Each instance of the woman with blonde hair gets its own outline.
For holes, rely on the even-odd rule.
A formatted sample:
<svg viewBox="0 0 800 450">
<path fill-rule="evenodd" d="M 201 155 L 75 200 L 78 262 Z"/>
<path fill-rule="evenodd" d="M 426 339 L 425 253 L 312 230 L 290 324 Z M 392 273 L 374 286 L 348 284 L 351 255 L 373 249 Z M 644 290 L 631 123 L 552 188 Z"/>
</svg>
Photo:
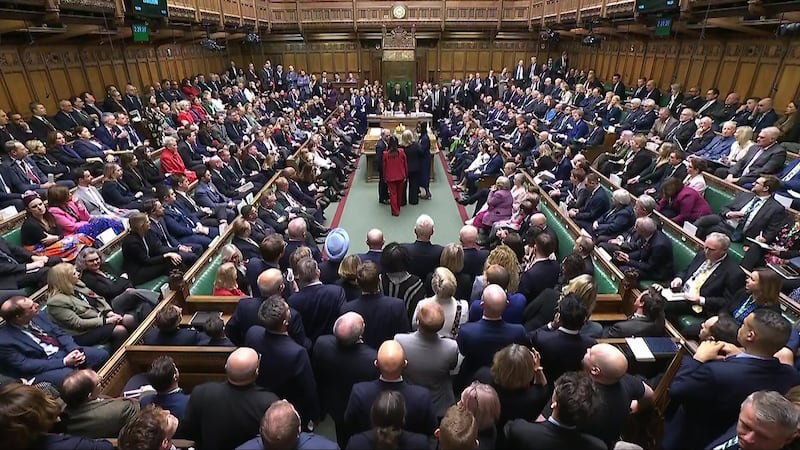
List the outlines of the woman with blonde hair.
<svg viewBox="0 0 800 450">
<path fill-rule="evenodd" d="M 408 129 L 402 133 L 398 144 L 399 148 L 403 150 L 405 154 L 407 169 L 407 186 L 408 184 L 407 197 L 408 203 L 413 205 L 418 204 L 419 196 L 419 171 L 421 167 L 421 147 L 417 141 L 412 130 Z"/>
<path fill-rule="evenodd" d="M 500 416 L 501 412 L 501 405 L 498 394 L 492 386 L 476 381 L 462 391 L 458 404 L 472 413 L 475 418 L 478 431 L 478 441 L 481 449 L 488 449 L 495 448 L 495 443 L 497 439 L 497 432 L 496 423 Z"/>
<path fill-rule="evenodd" d="M 533 331 L 548 323 L 554 316 L 556 307 L 560 299 L 571 293 L 577 295 L 588 310 L 590 315 L 595 305 L 597 294 L 597 289 L 592 276 L 584 274 L 584 260 L 578 253 L 571 253 L 565 257 L 561 264 L 563 276 L 566 282 L 561 288 L 549 288 L 544 290 L 535 298 L 528 303 L 523 313 L 523 324 L 527 331 Z"/>
<path fill-rule="evenodd" d="M 461 244 L 454 243 L 450 243 L 444 246 L 440 259 L 440 266 L 449 269 L 455 277 L 457 286 L 454 298 L 468 300 L 471 292 L 472 282 L 472 277 L 468 274 L 463 272 L 464 266 L 464 250 Z M 433 293 L 431 286 L 432 278 L 432 273 L 426 281 L 427 291 L 429 295 Z"/>
<path fill-rule="evenodd" d="M 754 143 L 753 139 L 754 131 L 752 127 L 748 126 L 738 126 L 734 134 L 735 141 L 731 146 L 730 152 L 728 156 L 722 158 L 723 163 L 731 166 L 735 164 L 745 157 L 751 147 Z"/>
<path fill-rule="evenodd" d="M 520 264 L 516 253 L 513 249 L 506 245 L 500 245 L 491 251 L 484 264 L 484 274 L 477 276 L 474 281 L 470 298 L 480 298 L 483 290 L 486 277 L 485 272 L 486 268 L 494 264 L 498 264 L 506 269 L 509 275 L 509 283 L 507 292 L 517 292 L 519 286 L 520 270 Z"/>
<path fill-rule="evenodd" d="M 469 314 L 469 305 L 467 301 L 454 298 L 456 292 L 457 286 L 456 278 L 450 270 L 444 267 L 438 267 L 433 273 L 431 284 L 434 294 L 433 296 L 422 300 L 417 304 L 413 314 L 411 322 L 413 327 L 416 328 L 416 317 L 419 311 L 420 307 L 427 303 L 434 303 L 439 305 L 442 309 L 444 316 L 444 324 L 438 333 L 442 337 L 457 338 L 461 325 L 467 322 Z"/>
<path fill-rule="evenodd" d="M 89 346 L 110 343 L 116 348 L 128 337 L 130 331 L 134 330 L 138 324 L 134 317 L 129 314 L 122 315 L 115 313 L 106 300 L 87 287 L 80 279 L 80 275 L 73 265 L 69 263 L 60 263 L 53 267 L 48 274 L 48 289 L 47 312 L 48 316 L 67 333 L 71 335 L 78 345 Z"/>
<path fill-rule="evenodd" d="M 238 288 L 237 275 L 237 269 L 233 263 L 222 263 L 217 270 L 216 277 L 214 282 L 213 293 L 214 296 L 236 296 L 243 297 L 247 295 Z"/>
<path fill-rule="evenodd" d="M 358 267 L 362 262 L 360 258 L 357 254 L 352 254 L 345 257 L 340 264 L 338 271 L 339 278 L 335 283 L 344 289 L 347 301 L 354 300 L 361 295 L 361 289 L 357 283 L 357 271 Z"/>
<path fill-rule="evenodd" d="M 515 419 L 522 419 L 534 422 L 546 405 L 548 400 L 547 380 L 544 374 L 539 353 L 535 350 L 522 345 L 511 344 L 496 352 L 491 367 L 480 368 L 474 378 L 493 387 L 497 393 L 501 407 L 501 413 L 497 424 L 501 430 L 507 421 Z"/>
</svg>

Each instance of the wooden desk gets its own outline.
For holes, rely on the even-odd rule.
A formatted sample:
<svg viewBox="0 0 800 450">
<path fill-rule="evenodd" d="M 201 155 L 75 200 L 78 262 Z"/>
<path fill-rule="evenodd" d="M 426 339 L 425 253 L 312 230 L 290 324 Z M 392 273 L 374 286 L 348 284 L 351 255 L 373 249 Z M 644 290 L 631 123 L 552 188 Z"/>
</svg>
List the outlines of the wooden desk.
<svg viewBox="0 0 800 450">
<path fill-rule="evenodd" d="M 362 141 L 362 152 L 365 156 L 365 162 L 366 166 L 365 175 L 365 181 L 370 182 L 377 182 L 379 179 L 375 163 L 375 148 L 377 142 L 380 138 L 381 127 L 375 127 L 369 129 Z M 429 137 L 431 141 L 431 162 L 430 179 L 435 180 L 434 160 L 435 156 L 439 151 L 436 142 L 436 137 L 429 130 Z M 401 136 L 397 135 L 398 140 Z"/>
<path fill-rule="evenodd" d="M 428 129 L 431 130 L 431 123 L 433 119 L 433 115 L 426 113 L 409 113 L 411 114 L 399 115 L 393 115 L 389 114 L 379 115 L 372 114 L 368 116 L 368 122 L 369 126 L 376 126 L 382 128 L 388 129 L 393 131 L 399 124 L 403 124 L 408 129 L 415 130 L 418 122 L 428 122 Z"/>
</svg>

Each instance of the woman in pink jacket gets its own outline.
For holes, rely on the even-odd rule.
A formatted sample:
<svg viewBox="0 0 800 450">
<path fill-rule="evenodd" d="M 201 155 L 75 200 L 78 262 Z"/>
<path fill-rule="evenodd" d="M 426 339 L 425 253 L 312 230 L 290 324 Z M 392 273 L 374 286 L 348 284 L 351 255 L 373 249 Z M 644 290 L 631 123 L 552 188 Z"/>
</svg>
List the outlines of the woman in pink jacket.
<svg viewBox="0 0 800 450">
<path fill-rule="evenodd" d="M 691 187 L 683 184 L 682 180 L 675 178 L 669 178 L 663 183 L 662 190 L 662 197 L 657 208 L 657 210 L 678 224 L 682 226 L 685 221 L 691 222 L 703 216 L 713 214 L 708 203 L 701 194 Z"/>
<path fill-rule="evenodd" d="M 100 216 L 92 217 L 80 200 L 71 199 L 69 195 L 69 189 L 64 186 L 57 185 L 49 188 L 47 195 L 49 212 L 53 215 L 57 224 L 62 229 L 65 234 L 75 234 L 79 233 L 96 238 L 106 229 L 111 228 L 118 234 L 124 230 L 124 226 L 121 221 L 104 216 Z"/>
</svg>

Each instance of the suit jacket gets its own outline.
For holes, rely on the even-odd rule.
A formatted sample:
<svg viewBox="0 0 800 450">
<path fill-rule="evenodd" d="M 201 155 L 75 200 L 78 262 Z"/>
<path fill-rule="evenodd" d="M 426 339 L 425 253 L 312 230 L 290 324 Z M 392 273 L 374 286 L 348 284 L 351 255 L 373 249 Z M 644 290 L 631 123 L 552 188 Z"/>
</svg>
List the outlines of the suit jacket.
<svg viewBox="0 0 800 450">
<path fill-rule="evenodd" d="M 47 301 L 47 314 L 50 319 L 66 332 L 72 335 L 80 335 L 106 325 L 103 316 L 112 310 L 111 306 L 101 297 L 97 296 L 91 297 L 94 303 L 88 303 L 75 295 L 56 294 L 50 296 Z M 76 289 L 85 294 L 91 292 L 81 283 Z"/>
<path fill-rule="evenodd" d="M 560 264 L 554 260 L 547 259 L 539 261 L 520 275 L 519 292 L 523 294 L 527 300 L 529 302 L 536 298 L 541 292 L 548 288 L 554 288 L 557 283 L 560 272 Z"/>
<path fill-rule="evenodd" d="M 39 327 L 48 335 L 56 338 L 59 342 L 60 351 L 52 355 L 48 356 L 39 344 L 32 339 L 18 327 L 8 323 L 0 328 L 0 361 L 2 365 L 4 374 L 13 377 L 30 377 L 43 372 L 64 368 L 63 358 L 69 353 L 79 347 L 74 341 L 71 335 L 67 334 L 42 312 L 32 318 L 32 323 Z"/>
<path fill-rule="evenodd" d="M 117 150 L 122 146 L 123 148 L 125 144 L 122 143 L 123 139 L 118 138 L 118 132 L 115 128 L 110 131 L 105 125 L 101 125 L 95 129 L 94 134 L 95 138 L 97 139 L 110 149 Z"/>
<path fill-rule="evenodd" d="M 16 160 L 10 160 L 5 163 L 6 174 L 9 176 L 6 182 L 10 184 L 10 188 L 15 192 L 21 194 L 27 191 L 39 189 L 39 186 L 47 181 L 47 176 L 42 172 L 31 158 L 27 157 L 24 160 L 30 168 L 33 173 L 39 181 L 38 182 L 29 176 L 27 172 L 18 164 Z"/>
<path fill-rule="evenodd" d="M 103 198 L 106 202 L 117 207 L 129 209 L 136 209 L 141 204 L 141 200 L 136 198 L 134 193 L 120 181 L 104 181 L 101 191 Z"/>
<path fill-rule="evenodd" d="M 746 175 L 742 172 L 761 149 L 758 145 L 751 146 L 744 158 L 731 167 L 730 171 L 734 176 L 743 178 L 751 182 L 760 175 L 773 174 L 778 174 L 783 167 L 786 160 L 786 151 L 781 144 L 776 143 L 761 153 L 750 166 Z M 743 184 L 745 181 L 740 180 L 739 184 Z"/>
<path fill-rule="evenodd" d="M 685 152 L 691 154 L 695 153 L 699 151 L 708 145 L 715 137 L 715 133 L 710 129 L 697 138 L 696 133 L 690 140 L 688 144 L 685 148 Z"/>
<path fill-rule="evenodd" d="M 403 431 L 397 440 L 397 450 L 413 450 L 426 449 L 430 447 L 429 437 L 422 434 Z M 350 450 L 371 450 L 376 448 L 376 434 L 374 430 L 369 430 L 352 436 L 347 443 L 346 449 Z"/>
<path fill-rule="evenodd" d="M 631 161 L 624 170 L 621 177 L 624 182 L 629 179 L 642 174 L 651 163 L 653 158 L 647 150 L 643 149 L 634 155 Z"/>
<path fill-rule="evenodd" d="M 714 315 L 726 306 L 729 300 L 733 298 L 737 291 L 745 285 L 745 276 L 737 261 L 727 255 L 720 263 L 718 267 L 708 276 L 700 288 L 699 295 L 705 298 L 704 310 L 710 315 Z M 691 277 L 706 260 L 704 252 L 700 250 L 684 271 L 676 274 L 680 278 L 685 282 Z"/>
<path fill-rule="evenodd" d="M 142 192 L 146 194 L 152 194 L 153 190 L 153 186 L 148 179 L 148 178 L 143 175 L 138 168 L 133 168 L 131 169 L 124 169 L 121 180 L 133 193 Z"/>
<path fill-rule="evenodd" d="M 211 382 L 196 386 L 193 390 L 183 418 L 180 423 L 178 435 L 194 440 L 198 450 L 209 449 L 232 449 L 250 439 L 259 432 L 260 423 L 264 413 L 271 404 L 279 400 L 275 394 L 255 385 L 243 386 L 235 386 L 226 382 Z"/>
<path fill-rule="evenodd" d="M 516 419 L 507 423 L 504 430 L 506 442 L 510 448 L 521 449 L 537 449 L 568 450 L 572 449 L 603 450 L 607 449 L 606 444 L 597 437 L 571 429 L 558 426 L 548 421 L 532 423 L 522 419 Z"/>
<path fill-rule="evenodd" d="M 397 334 L 410 332 L 410 327 L 407 316 L 406 306 L 402 299 L 376 294 L 363 294 L 357 299 L 344 303 L 340 310 L 340 314 L 353 311 L 360 314 L 368 325 L 363 333 L 363 341 L 372 348 L 379 348 L 384 341 L 392 339 Z"/>
<path fill-rule="evenodd" d="M 258 212 L 259 219 L 261 219 L 277 233 L 282 234 L 284 233 L 288 226 L 289 218 L 289 213 L 284 210 L 270 209 L 259 207 Z"/>
<path fill-rule="evenodd" d="M 121 398 L 109 398 L 86 402 L 74 407 L 67 407 L 64 412 L 66 416 L 65 425 L 65 433 L 96 439 L 118 436 L 123 426 L 139 412 L 139 403 L 131 399 Z"/>
<path fill-rule="evenodd" d="M 670 141 L 678 145 L 681 150 L 685 150 L 697 129 L 697 125 L 692 119 L 683 123 L 679 122 L 675 127 L 666 134 L 665 141 Z"/>
<path fill-rule="evenodd" d="M 399 334 L 393 337 L 403 348 L 406 358 L 409 363 L 404 372 L 404 376 L 410 383 L 428 388 L 431 393 L 434 406 L 437 416 L 444 416 L 446 409 L 455 402 L 450 371 L 454 369 L 458 361 L 458 344 L 452 339 L 444 338 L 435 333 L 429 334 L 417 331 L 407 334 Z"/>
<path fill-rule="evenodd" d="M 358 433 L 371 429 L 370 412 L 373 403 L 379 393 L 388 390 L 398 391 L 404 397 L 406 405 L 406 411 L 405 430 L 429 436 L 433 435 L 437 422 L 429 390 L 423 387 L 410 384 L 405 381 L 389 382 L 380 379 L 371 381 L 360 382 L 353 385 L 344 416 L 349 433 Z"/>
<path fill-rule="evenodd" d="M 148 233 L 143 240 L 143 238 L 130 232 L 123 240 L 122 246 L 123 256 L 123 272 L 128 274 L 131 280 L 134 285 L 145 282 L 169 272 L 163 272 L 173 265 L 163 257 L 166 252 L 158 240 Z"/>
<path fill-rule="evenodd" d="M 260 249 L 256 242 L 251 239 L 251 241 L 246 240 L 242 238 L 234 236 L 232 239 L 231 243 L 241 251 L 243 260 L 248 260 L 252 258 L 260 257 L 261 253 Z"/>
<path fill-rule="evenodd" d="M 32 262 L 33 253 L 22 247 L 10 244 L 0 236 L 0 252 L 4 253 L 16 261 L 10 260 L 4 257 L 0 257 L 0 290 L 14 290 L 19 288 L 18 279 L 25 275 L 27 270 L 26 267 L 27 263 Z M 36 271 L 44 270 L 41 268 Z"/>
<path fill-rule="evenodd" d="M 288 240 L 285 247 L 283 256 L 280 260 L 280 267 L 283 272 L 289 267 L 289 259 L 292 253 L 300 247 L 304 246 L 308 247 L 308 244 L 304 241 L 300 241 Z M 322 257 L 321 253 L 316 245 L 310 246 L 313 258 L 319 263 L 322 261 Z"/>
<path fill-rule="evenodd" d="M 722 433 L 737 420 L 741 403 L 750 393 L 761 390 L 773 390 L 783 394 L 792 387 L 800 383 L 800 374 L 792 367 L 784 365 L 774 358 L 764 359 L 751 357 L 741 354 L 718 361 L 702 363 L 690 357 L 684 356 L 681 366 L 670 384 L 669 392 L 670 398 L 678 407 L 672 416 L 667 418 L 665 425 L 665 433 L 662 445 L 664 449 L 691 448 L 703 448 Z"/>
<path fill-rule="evenodd" d="M 181 328 L 171 331 L 163 331 L 157 328 L 151 328 L 146 333 L 144 337 L 144 345 L 176 346 L 196 346 L 201 345 L 204 341 L 208 339 L 208 336 L 196 330 L 187 328 Z"/>
<path fill-rule="evenodd" d="M 660 281 L 664 281 L 672 279 L 673 269 L 673 260 L 672 244 L 670 240 L 665 236 L 661 230 L 656 230 L 654 234 L 645 242 L 643 246 L 629 253 L 629 259 L 627 265 L 636 269 L 640 272 L 640 279 L 650 279 Z"/>
<path fill-rule="evenodd" d="M 58 111 L 53 117 L 52 123 L 56 129 L 63 131 L 68 131 L 78 126 L 86 126 L 91 128 L 90 125 L 92 125 L 89 120 L 85 120 L 76 109 L 70 115 L 63 111 Z"/>
<path fill-rule="evenodd" d="M 664 330 L 665 322 L 663 317 L 653 320 L 643 316 L 635 316 L 635 315 L 624 321 L 617 322 L 603 331 L 603 337 L 606 338 L 610 337 L 617 338 L 629 337 L 633 336 L 638 337 L 655 337 L 664 335 Z"/>
<path fill-rule="evenodd" d="M 464 266 L 461 272 L 466 273 L 474 277 L 483 274 L 484 266 L 485 262 L 489 255 L 489 251 L 484 249 L 466 248 L 468 249 L 464 249 Z"/>
<path fill-rule="evenodd" d="M 108 150 L 111 148 L 101 141 L 91 141 L 82 139 L 78 139 L 72 142 L 72 148 L 80 157 L 85 158 L 95 157 L 104 158 L 105 156 L 104 150 Z M 99 147 L 91 142 L 99 142 L 103 145 Z"/>
<path fill-rule="evenodd" d="M 462 325 L 457 340 L 459 349 L 464 358 L 461 368 L 460 373 L 466 376 L 471 376 L 479 367 L 491 365 L 495 353 L 509 344 L 527 344 L 524 327 L 519 324 L 511 324 L 501 320 L 487 320 L 483 318 L 476 322 L 469 322 Z"/>
<path fill-rule="evenodd" d="M 244 342 L 246 334 L 250 328 L 260 323 L 258 317 L 258 311 L 263 300 L 259 298 L 247 297 L 240 299 L 225 327 L 227 337 L 237 346 L 242 346 Z M 291 315 L 288 327 L 288 334 L 298 343 L 308 350 L 311 346 L 311 342 L 306 336 L 301 317 L 299 313 L 294 309 L 290 308 Z"/>
<path fill-rule="evenodd" d="M 346 300 L 344 291 L 340 286 L 332 285 L 324 285 L 320 283 L 305 286 L 288 298 L 289 305 L 297 310 L 301 315 L 304 327 L 309 338 L 314 341 L 323 334 L 331 334 L 334 322 L 339 316 L 342 306 Z"/>
<path fill-rule="evenodd" d="M 370 250 L 367 252 L 358 254 L 358 255 L 362 263 L 367 261 L 371 261 L 376 264 L 379 272 L 382 272 L 380 261 L 382 253 L 380 250 Z M 466 260 L 466 254 L 465 257 Z"/>
<path fill-rule="evenodd" d="M 320 417 L 320 409 L 316 383 L 307 350 L 296 342 L 287 334 L 277 334 L 269 332 L 261 326 L 252 326 L 245 335 L 244 345 L 253 349 L 263 355 L 270 355 L 261 359 L 259 374 L 256 383 L 260 386 L 291 402 L 296 407 L 302 418 L 302 423 L 306 423 L 310 420 L 317 421 Z"/>
<path fill-rule="evenodd" d="M 334 421 L 342 422 L 352 388 L 357 383 L 373 380 L 380 374 L 373 363 L 377 357 L 376 350 L 363 343 L 358 343 L 351 345 L 344 345 L 337 341 L 335 335 L 324 335 L 317 338 L 312 355 L 312 366 L 317 379 L 323 411 L 329 413 Z"/>
<path fill-rule="evenodd" d="M 51 131 L 55 131 L 56 129 L 50 121 L 45 122 L 46 118 L 42 119 L 33 115 L 29 121 L 29 125 L 32 132 L 35 138 L 43 142 L 47 142 L 47 136 Z"/>
<path fill-rule="evenodd" d="M 587 349 L 596 343 L 595 339 L 577 334 L 569 333 L 561 329 L 552 330 L 542 327 L 527 334 L 531 346 L 539 351 L 541 358 L 541 364 L 548 380 L 555 380 L 564 373 L 571 371 L 577 371 L 582 370 L 582 360 Z"/>
<path fill-rule="evenodd" d="M 743 230 L 743 237 L 748 237 L 755 238 L 761 231 L 768 242 L 772 242 L 775 238 L 784 222 L 786 212 L 785 208 L 772 197 L 769 197 L 764 205 L 759 209 L 747 228 Z M 756 196 L 751 192 L 741 192 L 736 196 L 732 202 L 720 208 L 719 214 L 723 219 L 728 212 L 741 210 Z"/>
<path fill-rule="evenodd" d="M 416 240 L 414 243 L 402 244 L 408 251 L 410 258 L 414 263 L 409 269 L 410 273 L 419 277 L 424 280 L 428 274 L 432 273 L 440 264 L 440 259 L 443 248 L 441 245 L 433 244 L 428 241 L 424 241 Z"/>
<path fill-rule="evenodd" d="M 615 208 L 603 216 L 598 221 L 598 227 L 594 230 L 595 236 L 612 236 L 616 237 L 626 230 L 633 226 L 636 219 L 632 206 L 627 205 L 621 208 Z"/>
<path fill-rule="evenodd" d="M 610 209 L 610 201 L 606 192 L 599 186 L 593 193 L 590 193 L 583 208 L 580 209 L 576 215 L 574 219 L 590 223 L 598 219 Z"/>
</svg>

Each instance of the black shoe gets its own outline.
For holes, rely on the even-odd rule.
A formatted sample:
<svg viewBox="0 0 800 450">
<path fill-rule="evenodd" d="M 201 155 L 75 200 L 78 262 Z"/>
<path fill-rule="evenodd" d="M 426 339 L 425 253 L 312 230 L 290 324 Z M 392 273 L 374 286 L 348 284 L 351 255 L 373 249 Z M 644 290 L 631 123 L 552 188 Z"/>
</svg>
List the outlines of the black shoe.
<svg viewBox="0 0 800 450">
<path fill-rule="evenodd" d="M 390 204 L 390 200 L 379 200 L 379 203 L 382 204 L 388 205 Z"/>
</svg>

